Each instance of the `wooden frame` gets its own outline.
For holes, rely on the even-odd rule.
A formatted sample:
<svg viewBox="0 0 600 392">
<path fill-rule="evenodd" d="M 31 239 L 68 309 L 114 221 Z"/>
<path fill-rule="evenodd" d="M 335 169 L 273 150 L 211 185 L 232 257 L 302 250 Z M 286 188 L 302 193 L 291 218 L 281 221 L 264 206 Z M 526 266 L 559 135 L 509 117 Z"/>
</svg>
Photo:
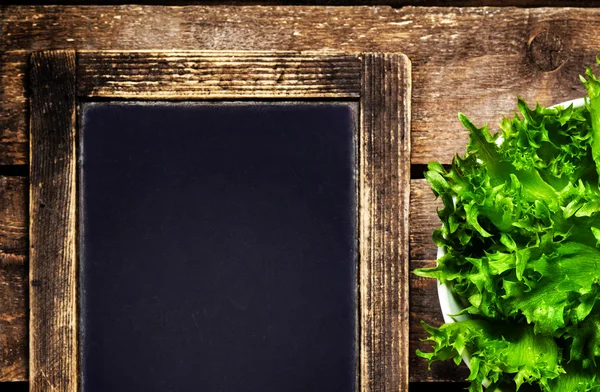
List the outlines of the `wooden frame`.
<svg viewBox="0 0 600 392">
<path fill-rule="evenodd" d="M 321 52 L 308 53 L 288 52 L 117 52 L 57 50 L 32 53 L 30 60 L 30 383 L 30 391 L 79 391 L 78 341 L 77 164 L 77 111 L 79 100 L 112 99 L 160 100 L 265 99 L 333 99 L 358 101 L 360 110 L 357 165 L 359 269 L 358 296 L 359 337 L 357 358 L 360 391 L 408 390 L 409 311 L 408 306 L 408 211 L 410 175 L 410 99 L 411 89 L 410 62 L 405 55 L 365 53 L 356 55 Z"/>
</svg>

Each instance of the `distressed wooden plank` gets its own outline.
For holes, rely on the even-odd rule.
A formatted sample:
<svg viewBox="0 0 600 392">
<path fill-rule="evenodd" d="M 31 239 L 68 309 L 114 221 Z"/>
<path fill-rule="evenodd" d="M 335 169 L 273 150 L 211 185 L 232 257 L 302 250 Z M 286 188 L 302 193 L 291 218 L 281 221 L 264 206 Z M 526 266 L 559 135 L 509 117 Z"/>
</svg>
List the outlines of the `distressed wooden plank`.
<svg viewBox="0 0 600 392">
<path fill-rule="evenodd" d="M 31 142 L 30 193 L 30 258 L 29 279 L 30 331 L 29 370 L 30 391 L 43 392 L 52 391 L 77 392 L 77 336 L 76 309 L 77 305 L 76 276 L 76 96 L 75 52 L 66 50 L 34 52 L 31 57 L 30 79 L 31 93 L 30 107 L 31 115 L 30 132 Z"/>
<path fill-rule="evenodd" d="M 27 253 L 27 237 L 28 229 L 27 202 L 26 195 L 28 180 L 24 177 L 10 177 L 0 176 L 0 253 L 25 256 Z"/>
<path fill-rule="evenodd" d="M 27 293 L 27 233 L 28 229 L 27 200 L 28 180 L 24 177 L 6 177 L 0 176 L 0 380 L 7 381 L 17 381 L 26 379 L 28 338 L 27 333 L 27 324 L 28 320 L 26 299 Z"/>
<path fill-rule="evenodd" d="M 21 381 L 27 379 L 28 341 L 27 327 L 28 319 L 26 299 L 27 293 L 27 257 L 23 255 L 0 253 L 0 298 L 2 302 L 0 306 L 0 381 Z"/>
<path fill-rule="evenodd" d="M 300 5 L 309 6 L 384 6 L 399 7 L 410 6 L 433 7 L 479 7 L 486 6 L 509 7 L 594 7 L 599 4 L 593 0 L 478 0 L 171 0 L 167 4 L 180 6 L 191 5 L 203 6 L 212 5 L 235 5 L 239 6 L 260 5 L 268 6 L 275 5 L 284 6 L 291 5 L 296 6 Z M 117 5 L 127 4 L 150 5 L 161 5 L 165 4 L 164 0 L 138 0 L 134 2 L 121 0 L 96 0 L 92 1 L 84 0 L 23 0 L 18 4 L 25 5 Z"/>
<path fill-rule="evenodd" d="M 289 5 L 353 6 L 377 6 L 388 5 L 393 7 L 414 6 L 434 6 L 475 7 L 479 6 L 520 7 L 597 7 L 598 3 L 594 0 L 472 0 L 170 0 L 169 5 Z M 22 0 L 20 4 L 27 5 L 61 4 L 68 5 L 87 5 L 91 4 L 106 5 L 116 5 L 128 3 L 123 0 L 95 0 L 91 2 L 87 0 Z M 136 0 L 135 4 L 160 5 L 165 4 L 165 0 Z"/>
<path fill-rule="evenodd" d="M 441 199 L 436 199 L 429 185 L 425 179 L 413 179 L 411 182 L 411 191 L 410 234 L 410 256 L 412 261 L 434 260 L 437 255 L 437 248 L 432 239 L 432 235 L 433 231 L 441 226 L 441 222 L 437 214 L 437 209 L 441 209 L 443 206 Z"/>
<path fill-rule="evenodd" d="M 78 57 L 78 92 L 79 96 L 148 99 L 183 99 L 191 97 L 211 99 L 268 98 L 324 98 L 357 98 L 360 93 L 360 60 L 359 56 L 332 54 L 325 55 L 288 52 L 228 52 L 208 53 L 186 52 L 143 52 L 79 52 Z"/>
<path fill-rule="evenodd" d="M 21 52 L 4 52 L 0 51 L 0 165 L 13 164 L 22 164 L 27 163 L 29 144 L 27 132 L 28 110 L 28 102 L 26 98 L 25 83 L 26 56 Z"/>
<path fill-rule="evenodd" d="M 410 63 L 406 56 L 389 54 L 366 54 L 363 59 L 363 73 L 360 114 L 362 129 L 359 142 L 359 213 L 361 330 L 360 341 L 361 351 L 361 391 L 370 392 L 389 390 L 408 391 L 408 331 L 408 192 L 410 185 L 410 105 L 411 82 L 410 77 Z"/>
<path fill-rule="evenodd" d="M 403 51 L 413 62 L 413 163 L 426 163 L 434 159 L 448 164 L 453 155 L 464 150 L 467 135 L 456 118 L 457 111 L 465 112 L 477 124 L 488 122 L 494 127 L 502 114 L 510 114 L 516 107 L 517 93 L 529 103 L 539 102 L 547 105 L 583 96 L 584 90 L 577 78 L 585 66 L 594 62 L 597 51 L 597 33 L 600 29 L 600 9 L 546 8 L 506 8 L 404 7 L 398 10 L 387 7 L 292 7 L 286 6 L 250 7 L 171 7 L 128 5 L 103 7 L 79 6 L 7 7 L 0 9 L 0 21 L 3 33 L 0 39 L 0 54 L 11 58 L 0 84 L 0 162 L 6 164 L 27 164 L 27 133 L 22 106 L 5 104 L 25 99 L 17 87 L 23 85 L 22 71 L 29 51 L 50 48 L 73 48 L 94 50 L 327 50 L 355 52 L 372 51 Z M 147 26 L 153 26 L 151 35 Z"/>
</svg>

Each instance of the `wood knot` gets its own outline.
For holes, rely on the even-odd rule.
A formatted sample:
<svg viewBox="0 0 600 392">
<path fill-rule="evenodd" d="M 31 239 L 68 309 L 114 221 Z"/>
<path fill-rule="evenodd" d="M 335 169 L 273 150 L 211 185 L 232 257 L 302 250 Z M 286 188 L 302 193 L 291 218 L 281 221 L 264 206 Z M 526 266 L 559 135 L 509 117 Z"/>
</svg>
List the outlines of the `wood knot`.
<svg viewBox="0 0 600 392">
<path fill-rule="evenodd" d="M 532 63 L 543 72 L 551 72 L 560 68 L 566 61 L 566 50 L 562 38 L 557 34 L 546 30 L 533 35 L 529 40 L 527 54 Z"/>
</svg>

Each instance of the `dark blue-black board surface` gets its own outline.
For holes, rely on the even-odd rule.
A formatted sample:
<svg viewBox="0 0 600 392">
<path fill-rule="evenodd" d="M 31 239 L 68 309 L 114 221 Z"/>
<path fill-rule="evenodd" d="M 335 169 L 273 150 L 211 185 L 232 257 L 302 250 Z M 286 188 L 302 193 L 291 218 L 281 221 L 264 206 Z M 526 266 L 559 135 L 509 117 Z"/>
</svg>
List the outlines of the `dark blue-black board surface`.
<svg viewBox="0 0 600 392">
<path fill-rule="evenodd" d="M 351 103 L 270 103 L 266 102 L 208 103 L 128 103 L 107 102 L 83 104 L 80 121 L 80 257 L 81 355 L 83 392 L 158 391 L 186 392 L 353 391 L 356 386 L 356 262 L 355 105 Z"/>
</svg>

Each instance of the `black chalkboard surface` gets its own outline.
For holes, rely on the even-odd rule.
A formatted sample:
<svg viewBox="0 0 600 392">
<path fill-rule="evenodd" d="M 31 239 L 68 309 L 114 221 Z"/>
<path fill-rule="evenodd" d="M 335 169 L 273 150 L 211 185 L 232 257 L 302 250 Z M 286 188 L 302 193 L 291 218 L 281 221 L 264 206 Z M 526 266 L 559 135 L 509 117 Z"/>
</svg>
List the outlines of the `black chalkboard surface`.
<svg viewBox="0 0 600 392">
<path fill-rule="evenodd" d="M 354 391 L 356 383 L 356 191 L 354 164 L 355 105 L 348 103 L 126 103 L 106 102 L 82 104 L 80 123 L 80 299 L 81 373 L 84 392 L 183 391 Z"/>
</svg>

